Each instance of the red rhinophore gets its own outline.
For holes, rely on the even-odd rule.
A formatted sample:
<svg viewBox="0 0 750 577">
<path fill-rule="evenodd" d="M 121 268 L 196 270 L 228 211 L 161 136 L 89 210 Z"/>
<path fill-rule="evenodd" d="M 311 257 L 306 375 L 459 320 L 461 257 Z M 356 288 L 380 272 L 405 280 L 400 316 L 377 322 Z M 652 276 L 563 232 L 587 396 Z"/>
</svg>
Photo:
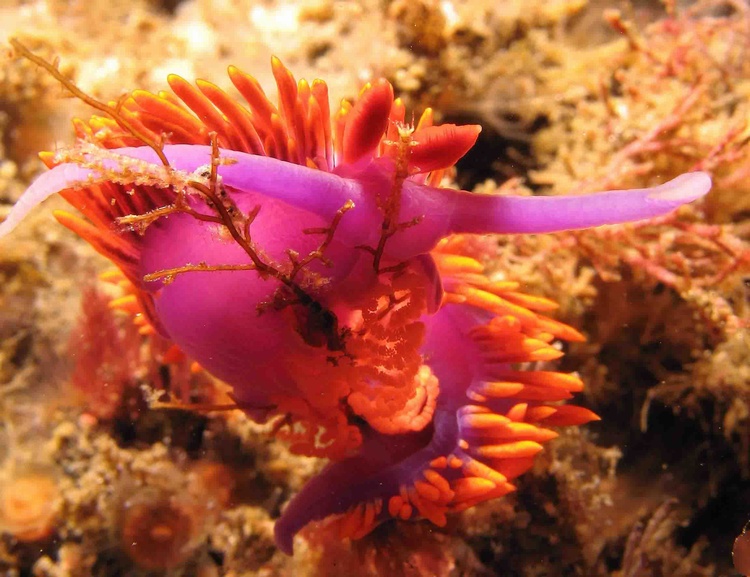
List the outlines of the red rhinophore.
<svg viewBox="0 0 750 577">
<path fill-rule="evenodd" d="M 385 135 L 393 102 L 393 90 L 389 82 L 383 79 L 379 79 L 374 85 L 365 87 L 361 93 L 361 97 L 346 116 L 346 123 L 343 135 L 343 161 L 351 165 L 364 157 L 373 153 Z"/>
<path fill-rule="evenodd" d="M 412 135 L 412 143 L 409 161 L 410 173 L 425 173 L 450 168 L 473 147 L 482 128 L 476 125 L 458 126 L 449 124 L 438 126 L 431 126 L 424 128 L 418 128 Z"/>
</svg>

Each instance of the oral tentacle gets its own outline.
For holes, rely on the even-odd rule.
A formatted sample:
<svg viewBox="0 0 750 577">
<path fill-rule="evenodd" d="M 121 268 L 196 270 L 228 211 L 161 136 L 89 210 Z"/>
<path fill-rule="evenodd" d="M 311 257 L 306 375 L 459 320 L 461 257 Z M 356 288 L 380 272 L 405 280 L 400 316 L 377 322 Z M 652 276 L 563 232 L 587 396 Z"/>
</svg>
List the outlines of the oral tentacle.
<svg viewBox="0 0 750 577">
<path fill-rule="evenodd" d="M 711 189 L 711 179 L 705 172 L 694 172 L 681 175 L 661 185 L 650 188 L 608 191 L 578 196 L 522 197 L 463 194 L 456 197 L 450 228 L 450 233 L 543 233 L 585 228 L 642 220 L 666 214 L 683 204 L 691 202 L 705 195 Z"/>
<path fill-rule="evenodd" d="M 289 203 L 291 205 L 329 219 L 350 199 L 355 205 L 363 203 L 362 191 L 356 182 L 321 171 L 267 157 L 221 149 L 219 158 L 228 164 L 219 165 L 218 172 L 223 180 L 223 184 L 239 191 L 246 190 Z M 198 145 L 165 145 L 163 151 L 170 164 L 169 168 L 163 167 L 154 151 L 147 147 L 120 148 L 108 151 L 107 157 L 100 160 L 91 158 L 92 163 L 97 162 L 111 174 L 102 175 L 97 169 L 66 162 L 41 175 L 29 188 L 14 207 L 8 217 L 0 226 L 0 236 L 8 234 L 35 207 L 54 194 L 69 188 L 78 188 L 99 180 L 112 180 L 113 175 L 122 174 L 123 182 L 134 178 L 129 166 L 124 166 L 121 161 L 125 159 L 135 159 L 150 164 L 154 174 L 161 170 L 182 172 L 185 181 L 197 170 L 211 163 L 211 147 Z M 142 171 L 148 167 L 139 166 Z"/>
<path fill-rule="evenodd" d="M 85 182 L 91 174 L 91 171 L 74 164 L 65 164 L 43 174 L 34 181 L 12 208 L 6 219 L 0 225 L 0 238 L 12 232 L 31 211 L 48 198 L 77 183 Z"/>
</svg>

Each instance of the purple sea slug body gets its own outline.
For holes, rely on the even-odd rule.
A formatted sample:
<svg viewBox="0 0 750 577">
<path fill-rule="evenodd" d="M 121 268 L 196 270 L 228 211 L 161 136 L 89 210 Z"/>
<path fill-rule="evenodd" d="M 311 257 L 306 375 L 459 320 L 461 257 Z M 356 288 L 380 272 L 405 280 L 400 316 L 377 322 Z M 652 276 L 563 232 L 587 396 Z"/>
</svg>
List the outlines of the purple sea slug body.
<svg viewBox="0 0 750 577">
<path fill-rule="evenodd" d="M 414 127 L 404 123 L 405 109 L 385 79 L 365 86 L 354 106 L 346 102 L 331 116 L 325 82 L 297 82 L 277 59 L 272 65 L 279 92 L 279 106 L 270 103 L 255 79 L 230 66 L 229 77 L 246 102 L 236 102 L 211 83 L 168 77 L 172 93 L 135 91 L 116 108 L 91 101 L 108 116 L 74 122 L 80 143 L 68 150 L 42 156 L 51 169 L 32 184 L 0 227 L 0 235 L 7 235 L 33 207 L 52 194 L 61 193 L 85 218 L 59 211 L 55 216 L 113 262 L 133 287 L 123 306 L 140 312 L 143 325 L 170 339 L 208 371 L 231 386 L 236 404 L 255 420 L 277 419 L 279 434 L 299 453 L 330 458 L 331 463 L 290 502 L 275 526 L 278 546 L 291 554 L 294 535 L 310 522 L 331 517 L 342 537 L 359 538 L 387 519 L 426 519 L 443 526 L 447 515 L 514 490 L 511 480 L 529 468 L 544 443 L 557 435 L 549 427 L 582 424 L 597 417 L 587 409 L 561 404 L 584 386 L 573 374 L 521 369 L 519 364 L 561 357 L 554 340 L 581 340 L 579 332 L 543 315 L 556 306 L 551 301 L 519 293 L 517 283 L 489 281 L 480 263 L 464 253 L 462 234 L 533 233 L 594 226 L 654 217 L 703 196 L 711 186 L 705 173 L 686 174 L 655 188 L 569 197 L 514 197 L 476 194 L 440 187 L 442 176 L 475 144 L 479 126 L 434 126 L 428 109 Z"/>
</svg>

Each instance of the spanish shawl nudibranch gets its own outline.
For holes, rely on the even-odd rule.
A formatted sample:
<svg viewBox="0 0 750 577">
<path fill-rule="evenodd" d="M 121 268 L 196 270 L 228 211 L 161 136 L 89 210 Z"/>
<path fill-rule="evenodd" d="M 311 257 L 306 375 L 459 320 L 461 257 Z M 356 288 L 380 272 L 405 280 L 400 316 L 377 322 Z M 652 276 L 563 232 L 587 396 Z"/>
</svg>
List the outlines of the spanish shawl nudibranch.
<svg viewBox="0 0 750 577">
<path fill-rule="evenodd" d="M 58 192 L 86 218 L 59 211 L 54 216 L 111 260 L 131 284 L 132 295 L 116 303 L 139 315 L 146 328 L 167 337 L 212 374 L 232 386 L 235 404 L 257 420 L 277 419 L 279 433 L 299 453 L 330 458 L 331 463 L 292 499 L 275 525 L 278 547 L 291 554 L 294 535 L 310 522 L 332 517 L 342 537 L 360 538 L 384 520 L 425 518 L 442 527 L 447 515 L 515 490 L 510 481 L 528 469 L 544 443 L 557 435 L 547 427 L 578 425 L 598 418 L 588 409 L 561 404 L 584 386 L 577 376 L 527 367 L 562 356 L 554 340 L 582 340 L 579 332 L 544 315 L 555 303 L 519 292 L 517 282 L 491 282 L 478 261 L 463 252 L 465 233 L 537 233 L 651 218 L 705 195 L 711 180 L 703 173 L 688 173 L 655 188 L 570 197 L 515 197 L 473 194 L 440 186 L 443 175 L 474 145 L 480 126 L 434 125 L 429 108 L 414 126 L 406 123 L 404 106 L 385 79 L 364 86 L 355 105 L 344 101 L 332 116 L 325 82 L 297 82 L 277 58 L 272 63 L 280 100 L 272 105 L 254 78 L 231 66 L 228 75 L 246 103 L 236 102 L 215 85 L 199 80 L 195 87 L 176 75 L 168 78 L 172 92 L 135 91 L 116 105 L 102 104 L 82 94 L 56 70 L 15 43 L 17 49 L 46 68 L 74 92 L 107 115 L 74 122 L 79 144 L 70 149 L 41 155 L 51 169 L 32 184 L 0 226 L 0 235 L 7 235 L 36 204 Z"/>
</svg>

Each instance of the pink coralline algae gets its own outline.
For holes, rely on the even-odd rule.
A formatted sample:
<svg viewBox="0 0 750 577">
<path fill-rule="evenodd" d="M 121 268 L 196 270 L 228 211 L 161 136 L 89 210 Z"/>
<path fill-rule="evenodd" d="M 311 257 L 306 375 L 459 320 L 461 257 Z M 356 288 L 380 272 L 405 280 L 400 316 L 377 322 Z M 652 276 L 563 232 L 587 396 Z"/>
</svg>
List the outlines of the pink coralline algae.
<svg viewBox="0 0 750 577">
<path fill-rule="evenodd" d="M 364 86 L 354 106 L 345 100 L 332 115 L 325 82 L 298 82 L 276 58 L 272 64 L 279 94 L 278 105 L 271 104 L 254 78 L 230 66 L 229 78 L 246 102 L 236 102 L 212 83 L 169 76 L 170 92 L 151 93 L 139 90 L 112 106 L 80 95 L 107 115 L 76 121 L 77 146 L 42 157 L 51 169 L 30 186 L 0 228 L 7 235 L 36 204 L 59 191 L 85 218 L 59 211 L 55 217 L 110 259 L 132 285 L 127 310 L 138 310 L 142 324 L 169 339 L 206 370 L 232 387 L 235 404 L 255 420 L 275 420 L 278 433 L 298 453 L 329 458 L 332 462 L 292 499 L 275 525 L 278 547 L 291 554 L 294 535 L 310 522 L 327 518 L 342 537 L 360 538 L 386 519 L 427 519 L 442 527 L 447 515 L 513 491 L 511 480 L 529 468 L 543 443 L 557 436 L 549 427 L 581 424 L 597 418 L 590 410 L 561 403 L 584 386 L 575 375 L 529 369 L 530 363 L 560 358 L 556 340 L 582 340 L 579 332 L 544 315 L 556 304 L 518 291 L 518 283 L 490 280 L 464 247 L 466 234 L 546 232 L 644 219 L 662 214 L 704 195 L 711 186 L 707 174 L 689 173 L 654 188 L 569 197 L 517 197 L 475 194 L 440 186 L 444 175 L 475 143 L 480 126 L 434 125 L 430 109 L 413 125 L 385 79 Z"/>
</svg>

